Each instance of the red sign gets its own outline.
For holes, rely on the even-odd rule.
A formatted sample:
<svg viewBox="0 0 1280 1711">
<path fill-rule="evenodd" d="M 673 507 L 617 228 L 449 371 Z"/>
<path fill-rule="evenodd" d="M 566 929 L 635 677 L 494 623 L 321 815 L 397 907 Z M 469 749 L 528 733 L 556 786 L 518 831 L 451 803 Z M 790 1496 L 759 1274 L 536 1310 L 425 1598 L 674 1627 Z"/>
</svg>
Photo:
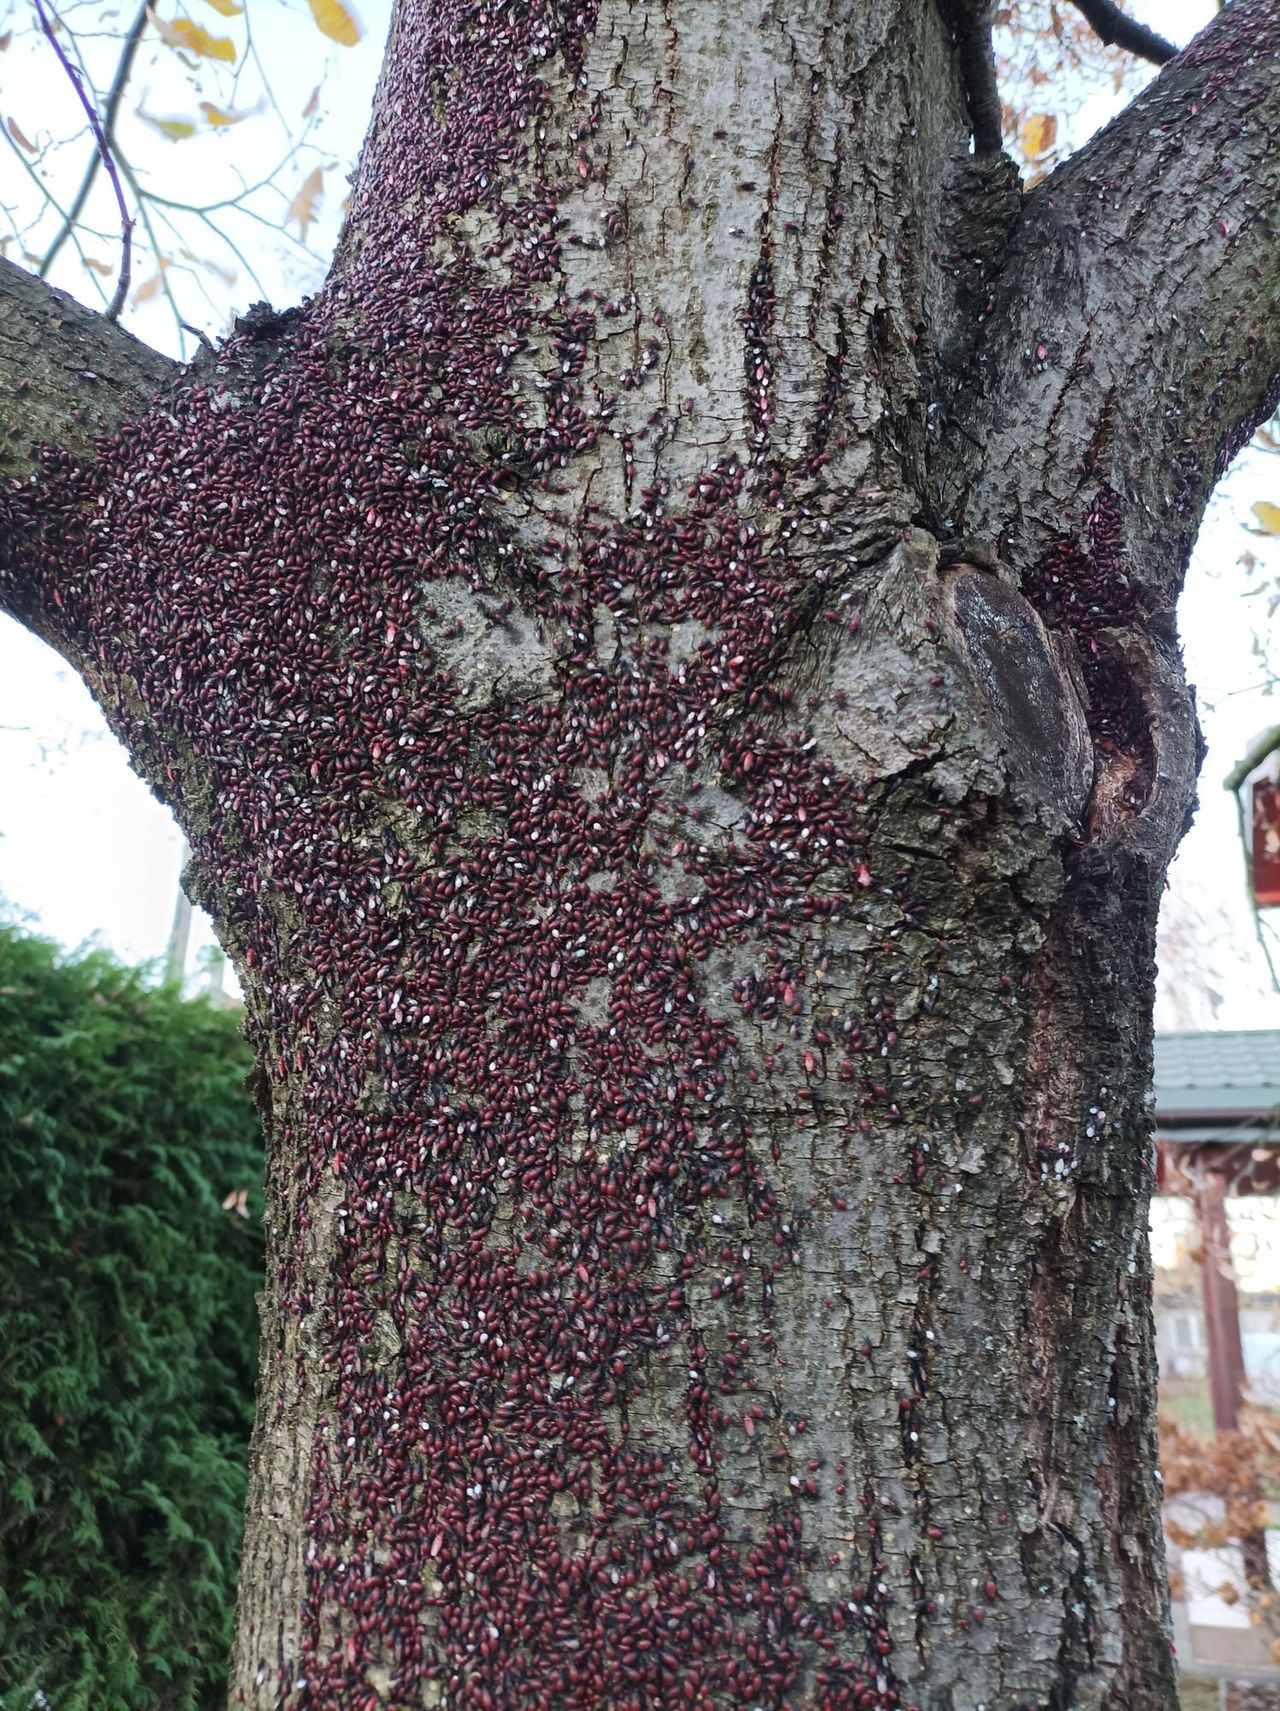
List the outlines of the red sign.
<svg viewBox="0 0 1280 1711">
<path fill-rule="evenodd" d="M 1262 777 L 1252 783 L 1252 874 L 1257 903 L 1261 906 L 1280 905 L 1280 780 Z"/>
</svg>

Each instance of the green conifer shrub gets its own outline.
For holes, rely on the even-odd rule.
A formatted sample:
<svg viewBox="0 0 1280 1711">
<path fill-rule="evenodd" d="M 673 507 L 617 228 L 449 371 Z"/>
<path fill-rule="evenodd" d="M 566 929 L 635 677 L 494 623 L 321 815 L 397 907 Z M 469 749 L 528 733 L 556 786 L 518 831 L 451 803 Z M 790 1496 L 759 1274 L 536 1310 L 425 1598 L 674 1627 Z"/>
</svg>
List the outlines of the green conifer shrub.
<svg viewBox="0 0 1280 1711">
<path fill-rule="evenodd" d="M 13 1711 L 207 1711 L 224 1704 L 256 1359 L 255 1293 L 261 1278 L 261 1130 L 242 1083 L 250 1063 L 234 1014 L 157 989 L 101 953 L 71 957 L 0 922 L 0 1709 Z M 248 1188 L 250 1218 L 221 1205 L 228 1193 Z"/>
</svg>

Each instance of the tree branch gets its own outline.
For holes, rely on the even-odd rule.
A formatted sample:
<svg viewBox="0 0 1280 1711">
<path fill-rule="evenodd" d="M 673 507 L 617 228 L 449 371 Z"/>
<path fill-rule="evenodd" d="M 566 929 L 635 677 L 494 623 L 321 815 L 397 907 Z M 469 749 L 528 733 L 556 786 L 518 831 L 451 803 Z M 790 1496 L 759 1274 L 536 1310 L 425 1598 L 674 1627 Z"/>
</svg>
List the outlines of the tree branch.
<svg viewBox="0 0 1280 1711">
<path fill-rule="evenodd" d="M 1172 44 L 1152 30 L 1124 14 L 1115 0 L 1073 0 L 1074 5 L 1105 44 L 1114 45 L 1162 66 L 1180 51 Z"/>
<path fill-rule="evenodd" d="M 114 324 L 7 261 L 0 258 L 0 478 L 23 478 L 35 467 L 37 447 L 51 443 L 81 454 L 90 452 L 96 435 L 112 431 L 130 416 L 141 414 L 178 371 L 178 366 Z"/>
<path fill-rule="evenodd" d="M 144 0 L 124 41 L 114 77 L 103 108 L 101 130 L 108 154 L 115 149 L 115 129 L 122 99 L 129 81 L 134 61 L 149 15 L 148 0 Z M 95 137 L 95 146 L 74 199 L 40 264 L 38 272 L 40 278 L 46 278 L 58 254 L 75 227 L 82 213 L 104 157 Z"/>
<path fill-rule="evenodd" d="M 1280 373 L 1280 253 L 1272 211 L 1280 200 L 1280 9 L 1274 0 L 1241 0 L 1224 10 L 1119 118 L 1032 193 L 989 299 L 975 362 L 944 400 L 934 462 L 943 532 L 1002 539 L 1024 576 L 1031 575 L 1052 543 L 1073 532 L 1086 542 L 1100 505 L 1117 520 L 1127 579 L 1138 607 L 1148 614 L 1170 609 L 1208 496 L 1229 460 L 1274 405 Z M 945 421 L 948 415 L 979 443 L 980 452 Z"/>
<path fill-rule="evenodd" d="M 940 11 L 951 33 L 959 59 L 976 154 L 980 157 L 998 155 L 1002 145 L 1001 104 L 996 76 L 992 43 L 991 8 L 987 0 L 939 0 Z"/>
<path fill-rule="evenodd" d="M 78 526 L 76 507 L 61 515 L 56 508 L 32 509 L 30 480 L 39 468 L 41 447 L 57 447 L 77 457 L 92 459 L 96 437 L 113 432 L 129 419 L 140 417 L 180 371 L 176 363 L 154 351 L 102 315 L 86 309 L 65 294 L 0 258 L 0 607 L 65 652 L 58 589 L 53 587 L 51 603 L 35 588 L 24 565 L 38 536 L 56 564 L 65 529 Z"/>
<path fill-rule="evenodd" d="M 44 0 L 34 0 L 38 20 L 54 54 L 65 72 L 86 115 L 116 199 L 121 222 L 122 234 L 121 262 L 116 289 L 106 312 L 107 320 L 116 321 L 124 305 L 131 277 L 133 220 L 129 213 L 119 173 L 100 119 L 83 77 L 57 38 L 57 27 L 45 8 Z"/>
</svg>

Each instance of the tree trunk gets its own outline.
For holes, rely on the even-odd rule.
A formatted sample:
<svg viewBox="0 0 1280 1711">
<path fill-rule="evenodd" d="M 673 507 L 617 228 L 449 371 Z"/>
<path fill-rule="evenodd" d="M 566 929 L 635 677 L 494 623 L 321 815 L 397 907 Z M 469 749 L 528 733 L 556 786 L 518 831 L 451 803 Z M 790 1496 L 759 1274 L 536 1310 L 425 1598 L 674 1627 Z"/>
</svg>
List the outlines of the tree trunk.
<svg viewBox="0 0 1280 1711">
<path fill-rule="evenodd" d="M 77 665 L 192 844 L 188 889 L 212 911 L 244 984 L 269 1143 L 269 1276 L 232 1705 L 338 1711 L 434 1706 L 481 1711 L 916 1707 L 922 1711 L 1175 1707 L 1154 1450 L 1147 1115 L 1155 916 L 1166 864 L 1190 809 L 1197 738 L 1170 613 L 1198 517 L 1222 460 L 1265 410 L 1280 358 L 1267 192 L 1277 175 L 1276 6 L 1238 0 L 1116 125 L 1026 199 L 991 144 L 988 30 L 971 1 L 600 0 L 598 5 L 402 0 L 334 274 L 317 300 L 279 317 L 262 308 L 159 398 L 88 458 L 53 448 L 3 494 L 0 594 Z"/>
</svg>

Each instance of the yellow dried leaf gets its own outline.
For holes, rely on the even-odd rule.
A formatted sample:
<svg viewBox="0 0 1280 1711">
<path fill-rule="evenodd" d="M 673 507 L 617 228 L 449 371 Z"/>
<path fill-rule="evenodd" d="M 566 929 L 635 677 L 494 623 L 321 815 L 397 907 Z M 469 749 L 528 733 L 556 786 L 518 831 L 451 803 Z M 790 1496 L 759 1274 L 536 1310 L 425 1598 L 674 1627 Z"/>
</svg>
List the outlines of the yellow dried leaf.
<svg viewBox="0 0 1280 1711">
<path fill-rule="evenodd" d="M 8 118 L 7 123 L 7 128 L 14 141 L 27 152 L 34 155 L 38 152 L 36 145 L 29 140 L 13 118 Z"/>
<path fill-rule="evenodd" d="M 231 17 L 243 14 L 245 10 L 244 4 L 236 4 L 236 0 L 205 0 L 208 4 L 223 17 Z"/>
<path fill-rule="evenodd" d="M 285 224 L 297 220 L 300 237 L 305 241 L 309 226 L 315 221 L 323 194 L 323 171 L 317 166 L 305 179 L 290 204 L 285 216 Z"/>
<path fill-rule="evenodd" d="M 187 139 L 195 135 L 197 127 L 193 121 L 180 118 L 161 119 L 139 110 L 139 117 L 152 128 L 169 140 L 174 142 Z"/>
<path fill-rule="evenodd" d="M 1280 534 L 1280 505 L 1265 501 L 1259 501 L 1252 505 L 1251 510 L 1259 525 L 1256 531 L 1270 535 Z"/>
<path fill-rule="evenodd" d="M 341 45 L 350 47 L 356 45 L 363 33 L 362 28 L 351 12 L 338 0 L 308 0 L 313 17 L 321 32 Z"/>
<path fill-rule="evenodd" d="M 138 286 L 133 293 L 131 301 L 135 306 L 152 300 L 160 293 L 162 282 L 162 271 L 158 268 L 156 272 Z"/>
<path fill-rule="evenodd" d="M 151 9 L 149 16 L 162 40 L 172 48 L 226 63 L 235 63 L 236 48 L 229 38 L 214 36 L 192 20 L 184 17 L 165 22 Z"/>
<path fill-rule="evenodd" d="M 207 124 L 215 128 L 226 128 L 239 123 L 246 115 L 242 113 L 235 113 L 220 108 L 208 101 L 201 101 L 198 106 Z"/>
<path fill-rule="evenodd" d="M 85 265 L 96 273 L 104 277 L 113 275 L 115 270 L 112 265 L 98 260 L 85 254 L 82 258 Z"/>
<path fill-rule="evenodd" d="M 1021 145 L 1025 153 L 1032 158 L 1043 156 L 1053 147 L 1056 138 L 1057 122 L 1056 116 L 1051 114 L 1033 114 L 1024 119 L 1021 129 Z"/>
</svg>

